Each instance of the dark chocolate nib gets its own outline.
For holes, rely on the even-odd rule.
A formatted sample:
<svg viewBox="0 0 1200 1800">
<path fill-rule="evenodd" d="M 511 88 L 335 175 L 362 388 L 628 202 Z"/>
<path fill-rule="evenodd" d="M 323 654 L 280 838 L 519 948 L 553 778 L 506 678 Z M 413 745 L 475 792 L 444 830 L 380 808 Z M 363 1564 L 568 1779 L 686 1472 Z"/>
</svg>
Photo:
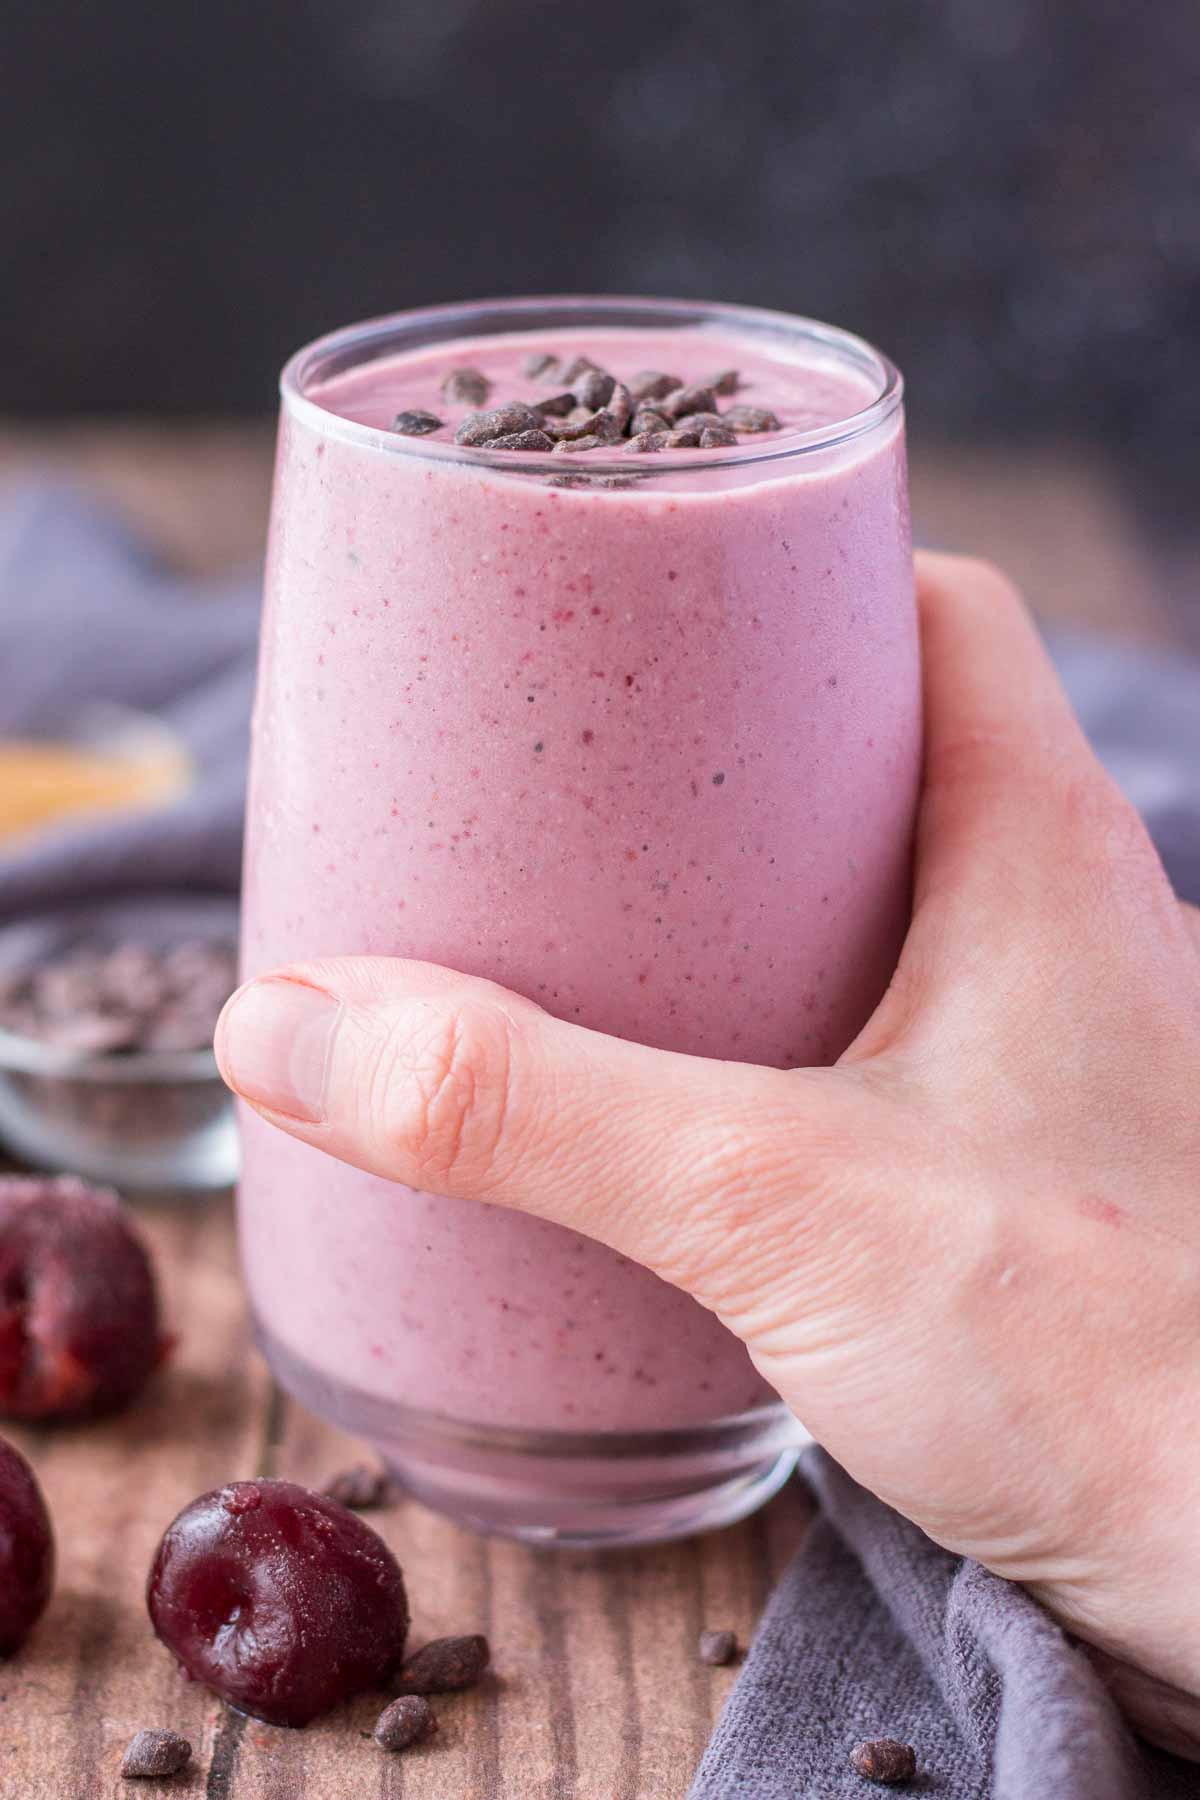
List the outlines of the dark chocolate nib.
<svg viewBox="0 0 1200 1800">
<path fill-rule="evenodd" d="M 442 384 L 442 394 L 449 403 L 466 405 L 477 408 L 485 405 L 492 385 L 480 370 L 468 367 L 455 369 L 449 372 Z"/>
<path fill-rule="evenodd" d="M 484 409 L 492 384 L 482 371 L 468 366 L 449 370 L 441 385 L 447 402 L 471 407 L 453 434 L 458 445 L 506 451 L 579 453 L 609 446 L 639 456 L 664 450 L 737 448 L 738 434 L 780 430 L 780 420 L 769 409 L 743 404 L 719 410 L 718 397 L 738 393 L 742 381 L 737 369 L 721 369 L 702 381 L 687 383 L 667 371 L 641 370 L 626 384 L 584 354 L 566 358 L 534 351 L 522 363 L 523 376 L 557 391 Z M 396 415 L 395 430 L 411 435 L 425 435 L 443 424 L 434 414 L 415 410 Z M 634 476 L 553 476 L 555 485 L 630 486 Z"/>
<path fill-rule="evenodd" d="M 443 421 L 433 414 L 423 410 L 412 410 L 399 412 L 394 419 L 393 430 L 400 435 L 420 436 L 427 435 L 441 428 Z"/>
</svg>

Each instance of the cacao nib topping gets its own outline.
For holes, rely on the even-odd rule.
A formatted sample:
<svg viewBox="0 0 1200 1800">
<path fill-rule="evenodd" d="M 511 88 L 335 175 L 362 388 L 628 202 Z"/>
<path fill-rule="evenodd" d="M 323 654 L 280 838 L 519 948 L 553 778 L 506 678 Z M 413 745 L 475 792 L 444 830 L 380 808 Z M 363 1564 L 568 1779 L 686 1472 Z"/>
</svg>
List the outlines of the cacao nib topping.
<svg viewBox="0 0 1200 1800">
<path fill-rule="evenodd" d="M 566 385 L 574 384 L 586 371 L 598 369 L 598 365 L 585 355 L 577 355 L 568 365 L 562 368 L 561 373 L 555 378 L 562 381 Z"/>
<path fill-rule="evenodd" d="M 477 408 L 484 406 L 491 392 L 491 383 L 481 371 L 468 367 L 451 370 L 444 379 L 441 390 L 444 398 L 451 404 L 462 404 Z"/>
<path fill-rule="evenodd" d="M 536 411 L 543 415 L 567 416 L 576 405 L 574 393 L 568 390 L 543 399 L 536 400 L 531 403 Z"/>
<path fill-rule="evenodd" d="M 739 432 L 761 432 L 777 430 L 781 428 L 780 420 L 773 412 L 767 409 L 746 405 L 736 405 L 727 409 L 722 421 Z"/>
<path fill-rule="evenodd" d="M 626 384 L 584 354 L 567 359 L 536 351 L 521 363 L 525 378 L 558 388 L 541 399 L 511 400 L 488 409 L 483 406 L 494 383 L 480 370 L 468 366 L 449 370 L 441 385 L 447 401 L 472 407 L 454 431 L 455 442 L 462 446 L 530 452 L 550 450 L 567 454 L 611 446 L 639 455 L 665 450 L 737 448 L 738 434 L 779 430 L 781 420 L 767 408 L 742 403 L 719 410 L 718 397 L 737 393 L 743 384 L 738 369 L 719 370 L 702 381 L 687 383 L 667 371 L 641 370 Z M 433 414 L 415 410 L 397 415 L 395 430 L 421 436 L 440 428 L 442 422 Z M 599 484 L 601 476 L 550 477 L 556 485 Z M 613 476 L 607 485 L 627 485 L 634 478 Z"/>
<path fill-rule="evenodd" d="M 611 408 L 604 408 L 596 413 L 591 422 L 592 432 L 611 441 L 618 441 L 624 434 L 624 423 Z"/>
<path fill-rule="evenodd" d="M 698 413 L 712 413 L 716 411 L 716 400 L 712 389 L 697 384 L 678 388 L 663 398 L 662 409 L 672 419 L 677 421 L 688 415 Z"/>
<path fill-rule="evenodd" d="M 615 378 L 610 374 L 597 368 L 589 368 L 573 384 L 573 392 L 578 403 L 594 409 L 606 406 L 613 393 L 616 385 Z"/>
<path fill-rule="evenodd" d="M 677 418 L 674 422 L 677 429 L 693 429 L 702 430 L 706 427 L 718 428 L 724 426 L 728 428 L 725 420 L 716 411 L 704 411 L 687 414 Z"/>
<path fill-rule="evenodd" d="M 420 409 L 399 412 L 395 417 L 392 430 L 400 435 L 423 436 L 442 428 L 443 421 L 432 413 Z"/>
<path fill-rule="evenodd" d="M 534 352 L 526 358 L 522 365 L 522 373 L 529 380 L 555 381 L 560 379 L 560 359 L 552 354 L 541 352 Z"/>
<path fill-rule="evenodd" d="M 606 403 L 606 410 L 617 422 L 619 431 L 623 432 L 628 425 L 633 411 L 632 397 L 627 386 L 617 381 Z"/>
<path fill-rule="evenodd" d="M 488 440 L 484 447 L 493 450 L 528 451 L 541 451 L 550 450 L 555 447 L 554 440 L 543 430 L 537 428 L 502 435 Z"/>
<path fill-rule="evenodd" d="M 554 453 L 587 451 L 600 447 L 613 441 L 609 436 L 594 432 L 590 432 L 573 439 L 563 439 L 553 444 Z"/>
<path fill-rule="evenodd" d="M 683 386 L 679 377 L 673 375 L 651 370 L 645 370 L 636 374 L 628 385 L 634 401 L 641 401 L 660 398 Z"/>
<path fill-rule="evenodd" d="M 637 477 L 632 475 L 618 474 L 595 474 L 572 471 L 547 477 L 547 485 L 555 487 L 621 489 L 626 489 L 636 485 Z"/>
<path fill-rule="evenodd" d="M 594 414 L 585 413 L 583 417 L 567 419 L 549 418 L 544 420 L 542 429 L 555 440 L 568 440 L 577 439 L 591 432 Z"/>
<path fill-rule="evenodd" d="M 520 402 L 511 402 L 492 410 L 468 414 L 455 432 L 455 443 L 466 446 L 484 446 L 491 440 L 501 436 L 541 429 L 541 416 L 532 408 Z"/>
</svg>

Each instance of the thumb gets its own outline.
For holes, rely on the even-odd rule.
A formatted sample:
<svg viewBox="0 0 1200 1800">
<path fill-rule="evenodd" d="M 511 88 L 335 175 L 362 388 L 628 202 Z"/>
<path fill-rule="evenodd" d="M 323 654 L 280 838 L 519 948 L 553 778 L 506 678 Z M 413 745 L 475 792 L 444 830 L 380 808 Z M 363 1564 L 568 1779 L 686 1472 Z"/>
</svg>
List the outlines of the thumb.
<svg viewBox="0 0 1200 1800">
<path fill-rule="evenodd" d="M 854 1135 L 855 1078 L 837 1070 L 783 1071 L 663 1052 L 557 1020 L 532 1003 L 491 983 L 415 962 L 360 957 L 289 967 L 245 985 L 228 1002 L 217 1028 L 216 1051 L 225 1082 L 277 1127 L 347 1162 L 418 1189 L 519 1207 L 601 1239 L 720 1310 L 741 1265 L 762 1255 L 765 1225 L 786 1214 L 790 1260 L 801 1251 L 807 1199 L 821 1190 L 823 1167 L 845 1169 Z"/>
</svg>

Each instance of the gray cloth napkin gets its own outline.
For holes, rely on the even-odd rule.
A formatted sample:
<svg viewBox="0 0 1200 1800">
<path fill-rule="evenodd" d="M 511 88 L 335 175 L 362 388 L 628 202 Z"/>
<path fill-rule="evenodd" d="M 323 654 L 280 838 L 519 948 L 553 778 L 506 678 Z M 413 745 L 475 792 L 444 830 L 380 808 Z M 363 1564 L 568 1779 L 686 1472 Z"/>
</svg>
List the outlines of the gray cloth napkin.
<svg viewBox="0 0 1200 1800">
<path fill-rule="evenodd" d="M 1200 1772 L 1132 1742 L 1086 1661 L 1030 1599 L 970 1562 L 950 1556 L 859 1488 L 818 1450 L 805 1461 L 820 1515 L 771 1604 L 694 1783 L 691 1800 L 835 1800 L 872 1791 L 848 1766 L 848 1749 L 861 1737 L 895 1735 L 918 1746 L 923 1774 L 907 1791 L 974 1800 L 1200 1800 Z M 144 938 L 199 914 L 232 922 L 236 900 L 258 597 L 258 578 L 216 585 L 180 581 L 105 513 L 70 491 L 45 485 L 12 493 L 0 509 L 0 737 L 70 725 L 82 707 L 100 699 L 155 712 L 169 722 L 193 754 L 198 779 L 179 804 L 135 817 L 69 825 L 0 851 L 0 967 L 15 947 L 98 920 Z M 1137 654 L 1104 642 L 1066 636 L 1052 646 L 1064 679 L 1098 751 L 1147 819 L 1177 891 L 1200 901 L 1200 665 Z"/>
</svg>

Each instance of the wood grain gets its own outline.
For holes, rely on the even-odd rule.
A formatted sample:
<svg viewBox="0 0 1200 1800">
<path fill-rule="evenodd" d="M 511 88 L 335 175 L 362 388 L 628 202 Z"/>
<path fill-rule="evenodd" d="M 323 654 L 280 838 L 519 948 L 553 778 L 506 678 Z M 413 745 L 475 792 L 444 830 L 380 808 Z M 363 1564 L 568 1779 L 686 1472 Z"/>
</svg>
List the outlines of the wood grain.
<svg viewBox="0 0 1200 1800">
<path fill-rule="evenodd" d="M 165 1285 L 177 1352 L 143 1400 L 117 1419 L 71 1429 L 9 1432 L 36 1467 L 53 1514 L 59 1544 L 59 1577 L 52 1607 L 25 1651 L 0 1669 L 0 1795 L 12 1800 L 103 1800 L 142 1792 L 202 1796 L 207 1800 L 427 1800 L 676 1800 L 683 1795 L 735 1671 L 704 1668 L 694 1654 L 702 1624 L 730 1625 L 746 1642 L 770 1585 L 803 1534 L 807 1506 L 798 1487 L 782 1495 L 755 1521 L 692 1542 L 618 1555 L 559 1554 L 474 1538 L 403 1497 L 369 1517 L 398 1554 L 410 1586 L 415 1642 L 446 1633 L 482 1630 L 493 1640 L 495 1670 L 478 1691 L 438 1700 L 440 1732 L 431 1745 L 395 1758 L 378 1751 L 369 1736 L 382 1699 L 367 1696 L 298 1733 L 242 1719 L 183 1677 L 151 1632 L 142 1597 L 146 1572 L 163 1527 L 194 1494 L 234 1477 L 272 1473 L 316 1485 L 363 1455 L 363 1448 L 277 1393 L 250 1342 L 237 1274 L 229 1203 L 221 1200 L 141 1210 Z M 127 1739 L 146 1724 L 167 1725 L 189 1736 L 197 1756 L 193 1771 L 169 1783 L 126 1785 L 117 1772 Z"/>
</svg>

